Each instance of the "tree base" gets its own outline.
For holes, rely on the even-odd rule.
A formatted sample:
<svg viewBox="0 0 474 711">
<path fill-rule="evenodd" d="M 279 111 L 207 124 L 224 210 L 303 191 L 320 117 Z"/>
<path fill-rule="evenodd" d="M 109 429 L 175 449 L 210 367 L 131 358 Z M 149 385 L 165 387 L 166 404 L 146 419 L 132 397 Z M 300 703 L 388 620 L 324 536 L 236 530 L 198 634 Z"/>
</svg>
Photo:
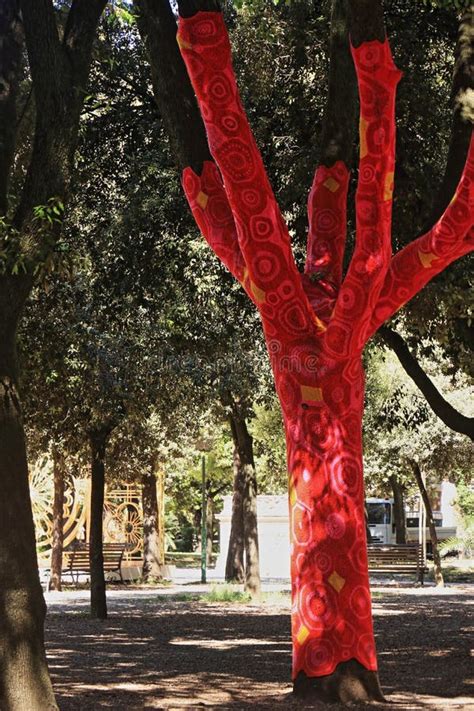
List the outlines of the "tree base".
<svg viewBox="0 0 474 711">
<path fill-rule="evenodd" d="M 293 685 L 293 694 L 299 697 L 309 698 L 327 703 L 336 703 L 378 702 L 387 703 L 381 689 L 377 672 L 369 671 L 354 658 L 346 662 L 341 662 L 332 674 L 320 677 L 309 678 L 304 672 L 300 672 Z"/>
</svg>

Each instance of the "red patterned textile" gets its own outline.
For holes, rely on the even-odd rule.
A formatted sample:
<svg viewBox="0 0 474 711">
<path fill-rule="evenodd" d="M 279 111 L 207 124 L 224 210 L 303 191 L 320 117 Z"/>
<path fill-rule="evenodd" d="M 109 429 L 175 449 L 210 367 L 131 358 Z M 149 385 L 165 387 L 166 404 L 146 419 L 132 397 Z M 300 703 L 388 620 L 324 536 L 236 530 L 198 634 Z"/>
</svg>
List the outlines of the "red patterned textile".
<svg viewBox="0 0 474 711">
<path fill-rule="evenodd" d="M 400 75 L 392 60 L 389 43 L 373 41 L 352 49 L 360 93 L 360 158 L 356 204 L 356 246 L 347 274 L 341 278 L 346 228 L 346 204 L 349 175 L 344 163 L 318 167 L 308 203 L 309 221 L 308 250 L 305 273 L 300 275 L 294 261 L 289 234 L 273 193 L 240 100 L 232 68 L 229 41 L 221 12 L 201 12 L 189 19 L 180 19 L 178 41 L 197 97 L 215 162 L 206 162 L 199 177 L 188 167 L 183 173 L 183 187 L 196 220 L 210 246 L 241 283 L 259 310 L 285 423 L 288 456 L 291 533 L 293 679 L 303 670 L 309 678 L 330 674 L 340 662 L 355 658 L 369 670 L 377 669 L 367 565 L 362 458 L 362 421 L 364 394 L 362 351 L 372 333 L 442 268 L 472 248 L 474 156 L 473 141 L 457 195 L 433 229 L 393 257 L 391 253 L 391 217 L 395 154 L 395 94 Z"/>
</svg>

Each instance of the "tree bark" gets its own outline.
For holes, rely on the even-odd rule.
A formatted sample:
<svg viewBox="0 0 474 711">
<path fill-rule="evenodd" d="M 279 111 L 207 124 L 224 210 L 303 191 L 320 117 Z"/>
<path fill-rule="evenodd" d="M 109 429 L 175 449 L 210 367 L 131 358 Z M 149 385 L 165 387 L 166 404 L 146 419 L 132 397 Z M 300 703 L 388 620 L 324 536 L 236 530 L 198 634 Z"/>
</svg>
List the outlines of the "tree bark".
<svg viewBox="0 0 474 711">
<path fill-rule="evenodd" d="M 107 619 L 106 585 L 104 571 L 103 546 L 103 519 L 105 484 L 105 457 L 107 441 L 110 433 L 108 430 L 96 430 L 89 434 L 91 457 L 91 501 L 89 550 L 90 554 L 90 595 L 91 606 L 90 613 L 92 618 L 99 619 Z"/>
<path fill-rule="evenodd" d="M 230 418 L 232 434 L 237 458 L 237 464 L 242 482 L 242 508 L 243 536 L 245 556 L 245 589 L 253 595 L 259 594 L 261 586 L 259 564 L 258 528 L 257 517 L 257 491 L 256 474 L 253 453 L 253 443 L 244 417 L 238 411 L 238 407 L 234 404 Z"/>
<path fill-rule="evenodd" d="M 233 466 L 234 470 L 233 492 L 231 524 L 229 542 L 226 563 L 225 576 L 226 582 L 232 582 L 243 583 L 245 579 L 244 548 L 244 531 L 243 504 L 245 481 L 242 467 L 240 461 L 239 450 L 234 438 Z M 233 438 L 234 433 L 232 429 Z"/>
<path fill-rule="evenodd" d="M 51 554 L 51 567 L 50 590 L 61 591 L 62 587 L 63 538 L 64 538 L 63 518 L 65 485 L 65 462 L 63 454 L 55 447 L 53 449 L 53 466 L 54 488 L 53 511 L 52 547 Z"/>
<path fill-rule="evenodd" d="M 16 141 L 17 111 L 18 78 L 22 55 L 23 43 L 23 34 L 18 0 L 5 0 L 0 7 L 0 37 L 2 41 L 0 45 L 0 217 L 6 215 L 8 207 L 8 189 L 11 166 L 13 161 Z"/>
<path fill-rule="evenodd" d="M 160 520 L 161 512 L 159 507 L 157 491 L 158 482 L 153 470 L 144 474 L 142 478 L 143 533 L 143 568 L 142 575 L 145 582 L 150 582 L 154 580 L 161 580 L 163 576 L 164 559 L 162 542 L 160 539 L 160 532 L 164 529 Z"/>
<path fill-rule="evenodd" d="M 394 519 L 396 535 L 396 544 L 407 544 L 406 533 L 406 524 L 404 504 L 403 488 L 397 476 L 393 474 L 390 478 L 390 483 L 392 488 L 394 499 Z"/>
<path fill-rule="evenodd" d="M 9 337 L 0 341 L 0 479 L 2 490 L 0 501 L 0 616 L 1 661 L 0 666 L 0 708 L 4 711 L 49 711 L 57 708 L 49 676 L 44 647 L 44 635 L 43 628 L 46 609 L 39 579 L 34 528 L 29 490 L 26 449 L 20 400 L 17 385 L 17 370 L 14 330 L 5 319 L 6 303 L 0 292 L 0 330 Z"/>
<path fill-rule="evenodd" d="M 452 430 L 465 435 L 474 441 L 474 418 L 465 416 L 457 410 L 444 398 L 410 351 L 402 336 L 388 326 L 382 326 L 378 331 L 385 342 L 395 353 L 405 371 L 415 383 L 422 393 L 435 414 Z"/>
<path fill-rule="evenodd" d="M 426 513 L 427 522 L 429 530 L 433 556 L 435 582 L 438 587 L 444 587 L 444 580 L 442 571 L 441 560 L 438 547 L 438 541 L 435 523 L 433 515 L 431 503 L 429 497 L 418 462 L 414 461 L 411 461 L 412 468 L 423 502 Z"/>
<path fill-rule="evenodd" d="M 212 564 L 213 547 L 214 527 L 214 500 L 208 495 L 207 502 L 207 549 L 206 558 L 207 566 L 211 566 Z"/>
</svg>

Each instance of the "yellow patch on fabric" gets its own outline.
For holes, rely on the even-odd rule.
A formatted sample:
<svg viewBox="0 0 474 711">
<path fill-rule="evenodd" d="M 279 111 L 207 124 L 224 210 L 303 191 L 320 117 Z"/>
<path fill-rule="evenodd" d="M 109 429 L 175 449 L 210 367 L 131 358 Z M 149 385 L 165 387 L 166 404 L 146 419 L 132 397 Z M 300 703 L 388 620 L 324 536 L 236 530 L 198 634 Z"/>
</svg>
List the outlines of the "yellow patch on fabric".
<svg viewBox="0 0 474 711">
<path fill-rule="evenodd" d="M 333 588 L 339 593 L 343 588 L 345 584 L 346 580 L 335 571 L 334 571 L 328 579 L 328 581 Z"/>
<path fill-rule="evenodd" d="M 177 40 L 178 46 L 182 49 L 192 49 L 192 45 L 188 42 L 185 40 L 178 34 L 177 36 Z"/>
<path fill-rule="evenodd" d="M 392 171 L 387 173 L 385 177 L 384 188 L 384 193 L 383 197 L 384 201 L 392 200 L 394 185 L 394 172 Z"/>
<path fill-rule="evenodd" d="M 265 291 L 264 291 L 258 287 L 255 283 L 251 282 L 251 290 L 258 304 L 259 303 L 264 303 L 265 301 Z"/>
<path fill-rule="evenodd" d="M 326 180 L 323 184 L 330 192 L 334 193 L 339 189 L 340 185 L 340 183 L 331 176 L 326 179 Z"/>
<path fill-rule="evenodd" d="M 323 396 L 322 389 L 318 387 L 313 387 L 309 386 L 301 385 L 301 391 L 302 397 L 304 401 L 315 402 L 323 402 Z"/>
<path fill-rule="evenodd" d="M 296 490 L 294 485 L 290 480 L 289 487 L 289 500 L 292 507 L 296 504 L 297 500 L 297 495 Z"/>
<path fill-rule="evenodd" d="M 319 331 L 324 332 L 327 330 L 327 326 L 321 321 L 317 315 L 313 313 L 313 321 L 314 323 L 317 327 Z"/>
<path fill-rule="evenodd" d="M 309 635 L 310 634 L 308 628 L 304 625 L 303 624 L 300 628 L 296 638 L 299 644 L 301 645 L 305 642 Z"/>
<path fill-rule="evenodd" d="M 368 122 L 361 116 L 359 125 L 360 139 L 360 158 L 362 159 L 368 154 L 367 139 L 367 135 Z"/>
<path fill-rule="evenodd" d="M 209 198 L 208 195 L 201 191 L 200 191 L 197 196 L 196 200 L 198 205 L 203 209 L 205 209 L 208 203 Z"/>
<path fill-rule="evenodd" d="M 433 253 L 425 253 L 419 250 L 418 254 L 420 261 L 424 268 L 431 268 L 432 264 L 433 261 L 439 257 Z"/>
</svg>

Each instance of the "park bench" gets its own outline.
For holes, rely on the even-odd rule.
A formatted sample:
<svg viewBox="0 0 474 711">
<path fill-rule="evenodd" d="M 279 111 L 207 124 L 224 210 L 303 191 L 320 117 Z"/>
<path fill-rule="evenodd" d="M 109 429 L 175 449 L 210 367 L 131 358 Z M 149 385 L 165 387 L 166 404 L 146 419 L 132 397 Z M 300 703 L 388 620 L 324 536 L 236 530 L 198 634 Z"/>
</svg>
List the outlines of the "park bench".
<svg viewBox="0 0 474 711">
<path fill-rule="evenodd" d="M 69 574 L 76 585 L 79 581 L 79 575 L 82 574 L 90 575 L 89 544 L 83 544 L 74 548 L 64 551 L 63 556 L 63 573 Z M 122 583 L 123 579 L 121 568 L 124 555 L 127 548 L 127 543 L 103 543 L 104 574 L 112 573 L 118 574 Z"/>
<path fill-rule="evenodd" d="M 415 573 L 418 581 L 423 585 L 426 568 L 424 563 L 422 546 L 417 544 L 370 544 L 368 548 L 369 572 L 396 574 L 406 574 Z"/>
<path fill-rule="evenodd" d="M 74 583 L 78 584 L 80 575 L 90 575 L 89 544 L 85 543 L 73 547 L 63 552 L 63 561 L 62 576 L 69 575 Z M 127 549 L 127 543 L 103 543 L 104 574 L 118 574 L 121 582 L 124 582 L 121 568 L 124 555 Z M 49 589 L 51 571 L 49 567 L 42 570 L 46 578 L 44 581 L 47 592 Z"/>
</svg>

